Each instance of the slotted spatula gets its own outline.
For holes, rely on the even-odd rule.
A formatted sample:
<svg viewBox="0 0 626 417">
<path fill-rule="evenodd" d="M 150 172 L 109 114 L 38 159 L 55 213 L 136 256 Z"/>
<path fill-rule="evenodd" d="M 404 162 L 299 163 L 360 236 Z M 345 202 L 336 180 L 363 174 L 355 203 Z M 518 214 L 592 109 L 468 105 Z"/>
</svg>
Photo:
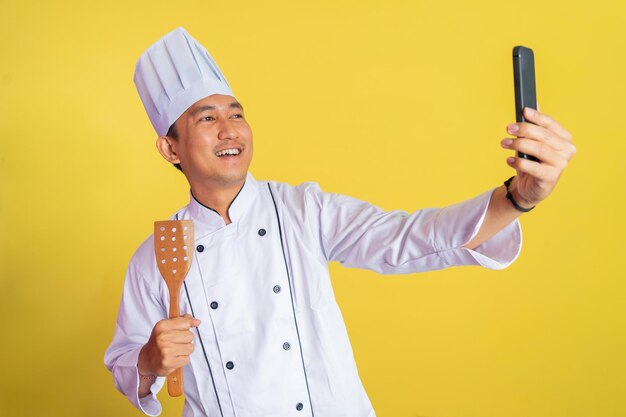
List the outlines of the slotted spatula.
<svg viewBox="0 0 626 417">
<path fill-rule="evenodd" d="M 160 272 L 165 281 L 169 291 L 170 301 L 169 318 L 180 317 L 179 296 L 182 284 L 190 268 L 193 255 L 194 235 L 193 220 L 170 220 L 168 221 L 155 221 L 154 226 L 154 244 L 157 264 Z M 182 368 L 178 368 L 167 376 L 167 385 L 170 396 L 176 397 L 183 394 L 183 377 Z"/>
</svg>

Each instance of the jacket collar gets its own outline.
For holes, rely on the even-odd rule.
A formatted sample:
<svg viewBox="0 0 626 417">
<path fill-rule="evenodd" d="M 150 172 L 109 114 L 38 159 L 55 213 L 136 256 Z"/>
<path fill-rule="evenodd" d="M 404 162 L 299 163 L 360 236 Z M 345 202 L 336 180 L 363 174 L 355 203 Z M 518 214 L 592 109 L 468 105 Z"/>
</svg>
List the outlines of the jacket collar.
<svg viewBox="0 0 626 417">
<path fill-rule="evenodd" d="M 232 223 L 237 223 L 243 216 L 249 208 L 258 193 L 259 185 L 250 172 L 248 172 L 243 186 L 229 207 L 228 213 Z M 192 219 L 203 224 L 210 229 L 216 229 L 226 226 L 225 222 L 219 214 L 214 210 L 197 201 L 190 190 L 190 202 L 188 206 L 189 213 Z"/>
</svg>

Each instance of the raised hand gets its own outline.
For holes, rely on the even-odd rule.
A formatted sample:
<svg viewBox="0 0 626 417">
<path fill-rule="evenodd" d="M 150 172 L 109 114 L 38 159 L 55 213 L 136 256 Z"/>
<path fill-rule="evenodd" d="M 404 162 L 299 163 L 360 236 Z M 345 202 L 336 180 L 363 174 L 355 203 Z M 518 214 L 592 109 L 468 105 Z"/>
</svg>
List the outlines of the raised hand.
<svg viewBox="0 0 626 417">
<path fill-rule="evenodd" d="M 501 141 L 502 147 L 522 152 L 536 157 L 540 162 L 533 161 L 516 157 L 509 157 L 506 162 L 517 171 L 517 175 L 511 185 L 510 189 L 517 203 L 526 208 L 532 207 L 549 196 L 554 189 L 561 175 L 576 152 L 576 148 L 572 142 L 572 135 L 551 117 L 536 110 L 524 108 L 524 118 L 533 123 L 523 122 L 511 124 L 506 128 L 508 132 L 517 138 L 507 138 Z"/>
</svg>

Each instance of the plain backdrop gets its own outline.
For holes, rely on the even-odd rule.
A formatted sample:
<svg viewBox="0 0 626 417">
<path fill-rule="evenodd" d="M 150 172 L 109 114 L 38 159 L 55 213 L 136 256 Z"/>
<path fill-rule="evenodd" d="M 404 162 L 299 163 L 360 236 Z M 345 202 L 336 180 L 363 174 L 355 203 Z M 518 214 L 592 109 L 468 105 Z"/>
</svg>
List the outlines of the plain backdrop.
<svg viewBox="0 0 626 417">
<path fill-rule="evenodd" d="M 462 201 L 497 186 L 513 174 L 504 161 L 511 153 L 499 147 L 506 125 L 514 121 L 512 47 L 522 44 L 535 50 L 539 106 L 573 133 L 578 151 L 552 197 L 522 219 L 524 246 L 519 260 L 501 272 L 469 267 L 413 275 L 387 276 L 330 265 L 337 300 L 344 314 L 361 377 L 379 417 L 616 417 L 626 415 L 626 294 L 624 250 L 626 191 L 625 96 L 626 5 L 623 1 L 397 1 L 118 1 L 1 1 L 0 50 L 0 362 L 0 416 L 136 416 L 140 414 L 115 389 L 102 357 L 112 336 L 127 262 L 138 245 L 151 233 L 154 221 L 165 219 L 189 201 L 188 187 L 183 176 L 161 159 L 154 145 L 156 137 L 131 82 L 136 58 L 163 34 L 181 25 L 210 50 L 244 107 L 255 136 L 255 154 L 251 170 L 255 178 L 291 182 L 317 181 L 324 190 L 351 195 L 387 209 L 412 210 Z M 163 390 L 164 416 L 180 416 L 183 399 L 170 399 Z"/>
</svg>

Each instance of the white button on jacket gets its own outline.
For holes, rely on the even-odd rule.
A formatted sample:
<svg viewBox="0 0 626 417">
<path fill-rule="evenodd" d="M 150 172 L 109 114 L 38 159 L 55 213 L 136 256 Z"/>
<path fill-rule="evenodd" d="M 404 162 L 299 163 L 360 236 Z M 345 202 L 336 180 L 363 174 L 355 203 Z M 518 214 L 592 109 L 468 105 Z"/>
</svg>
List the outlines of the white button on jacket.
<svg viewBox="0 0 626 417">
<path fill-rule="evenodd" d="M 249 172 L 244 186 L 231 205 L 229 212 L 232 223 L 227 225 L 216 212 L 203 206 L 192 197 L 190 203 L 171 218 L 194 220 L 196 253 L 181 293 L 181 314 L 189 313 L 203 321 L 195 334 L 195 349 L 184 371 L 185 404 L 183 416 L 235 417 L 369 417 L 375 414 L 360 380 L 342 316 L 335 301 L 328 270 L 328 261 L 338 261 L 349 267 L 365 268 L 387 274 L 398 274 L 440 269 L 456 265 L 482 265 L 491 269 L 505 268 L 518 256 L 521 245 L 521 231 L 517 220 L 473 251 L 462 247 L 476 234 L 484 217 L 492 190 L 465 202 L 439 209 L 423 209 L 410 214 L 400 211 L 386 212 L 370 204 L 346 196 L 322 192 L 316 183 L 306 183 L 295 187 L 281 183 L 256 181 Z M 149 396 L 139 399 L 137 360 L 140 349 L 147 341 L 156 322 L 167 317 L 169 305 L 168 290 L 157 269 L 151 235 L 132 257 L 127 273 L 113 341 L 105 353 L 105 365 L 112 371 L 116 387 L 147 415 L 158 415 L 162 408 L 156 396 L 166 379 L 158 378 Z"/>
</svg>

